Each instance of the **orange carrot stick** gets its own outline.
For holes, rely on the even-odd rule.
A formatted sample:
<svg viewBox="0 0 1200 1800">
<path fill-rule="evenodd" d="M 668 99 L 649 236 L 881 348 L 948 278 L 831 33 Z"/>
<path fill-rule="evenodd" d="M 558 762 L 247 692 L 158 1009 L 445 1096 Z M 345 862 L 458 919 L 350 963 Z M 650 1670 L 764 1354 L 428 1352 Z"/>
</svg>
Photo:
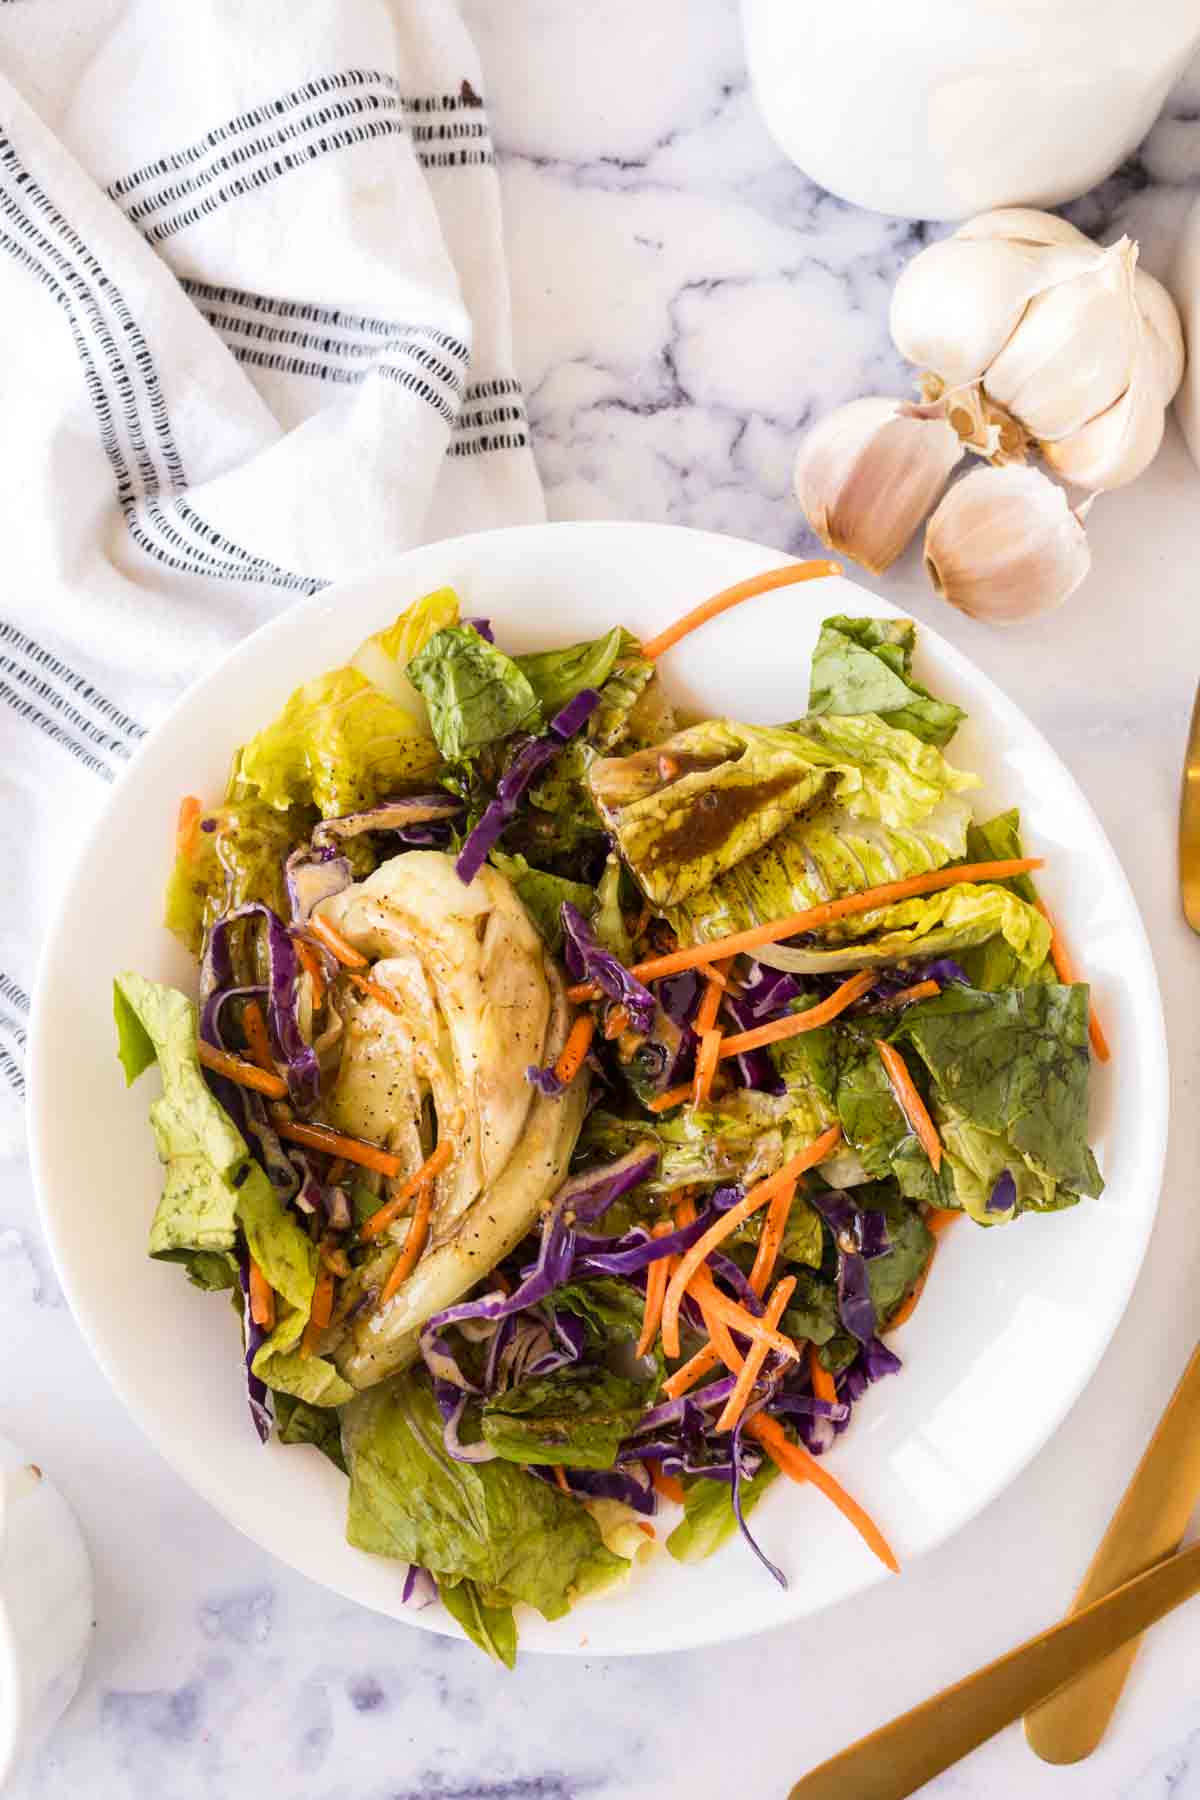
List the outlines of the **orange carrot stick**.
<svg viewBox="0 0 1200 1800">
<path fill-rule="evenodd" d="M 413 1218 L 407 1238 L 380 1294 L 379 1306 L 386 1304 L 413 1271 L 425 1247 L 429 1234 L 433 1195 L 433 1182 L 426 1182 L 419 1190 Z"/>
<path fill-rule="evenodd" d="M 887 1322 L 884 1331 L 890 1332 L 898 1328 L 912 1316 L 922 1296 L 932 1268 L 940 1235 L 956 1220 L 964 1216 L 961 1211 L 954 1209 L 928 1209 L 925 1215 L 926 1228 L 935 1236 L 935 1244 L 929 1259 L 913 1287 L 900 1306 Z"/>
<path fill-rule="evenodd" d="M 368 959 L 354 948 L 335 927 L 318 914 L 314 913 L 309 916 L 307 929 L 314 936 L 333 954 L 337 961 L 347 968 L 362 969 L 368 965 Z"/>
<path fill-rule="evenodd" d="M 763 1227 L 749 1279 L 750 1286 L 761 1298 L 769 1284 L 785 1233 L 797 1186 L 793 1180 L 779 1189 L 770 1202 L 768 1215 Z"/>
<path fill-rule="evenodd" d="M 730 959 L 724 959 L 719 964 L 713 965 L 707 969 L 707 984 L 694 1020 L 693 1029 L 698 1037 L 703 1037 L 705 1033 L 711 1032 L 716 1024 L 720 1004 L 726 984 L 725 976 L 730 966 Z"/>
<path fill-rule="evenodd" d="M 202 811 L 201 803 L 195 795 L 185 795 L 181 801 L 177 818 L 176 837 L 176 851 L 178 856 L 189 859 L 193 853 L 197 830 Z"/>
<path fill-rule="evenodd" d="M 269 1037 L 262 1009 L 257 999 L 253 998 L 247 1001 L 243 1009 L 241 1023 L 250 1057 L 258 1067 L 273 1075 L 278 1073 L 272 1053 Z"/>
<path fill-rule="evenodd" d="M 1037 907 L 1051 928 L 1051 959 L 1059 980 L 1063 985 L 1075 985 L 1080 979 L 1072 958 L 1058 927 L 1045 905 L 1039 898 L 1036 902 Z M 1094 1002 L 1089 1001 L 1089 1037 L 1096 1056 L 1102 1062 L 1110 1061 L 1111 1051 L 1097 1014 Z"/>
<path fill-rule="evenodd" d="M 941 991 L 939 983 L 935 980 L 929 979 L 917 983 L 898 991 L 878 1002 L 879 1010 L 890 1010 L 899 1008 L 920 1000 L 936 996 Z"/>
<path fill-rule="evenodd" d="M 824 1160 L 842 1138 L 840 1129 L 836 1124 L 787 1162 L 774 1174 L 752 1188 L 741 1201 L 724 1214 L 683 1254 L 669 1284 L 663 1307 L 662 1332 L 664 1347 L 669 1357 L 679 1356 L 679 1307 L 688 1282 L 714 1249 L 760 1207 L 803 1172 Z"/>
<path fill-rule="evenodd" d="M 249 1259 L 249 1296 L 251 1317 L 262 1329 L 269 1332 L 274 1329 L 276 1321 L 275 1293 L 255 1258 L 251 1255 Z"/>
<path fill-rule="evenodd" d="M 367 1241 L 380 1236 L 403 1211 L 407 1202 L 413 1195 L 432 1188 L 433 1181 L 448 1166 L 456 1151 L 457 1141 L 452 1134 L 441 1139 L 433 1151 L 416 1172 L 404 1182 L 395 1196 L 369 1216 L 359 1229 L 360 1240 Z"/>
<path fill-rule="evenodd" d="M 759 1413 L 748 1423 L 746 1429 L 759 1440 L 781 1471 L 798 1481 L 809 1481 L 834 1503 L 872 1551 L 893 1572 L 899 1573 L 899 1564 L 885 1537 L 859 1504 L 847 1493 L 822 1464 L 801 1446 L 790 1441 L 778 1422 Z"/>
<path fill-rule="evenodd" d="M 935 1172 L 940 1169 L 943 1151 L 941 1141 L 935 1125 L 913 1081 L 901 1053 L 889 1044 L 877 1039 L 876 1047 L 883 1063 L 895 1098 L 916 1137 L 924 1149 Z"/>
<path fill-rule="evenodd" d="M 713 1082 L 721 1052 L 723 1033 L 719 1030 L 710 1030 L 703 1034 L 697 1054 L 692 1090 L 693 1105 L 704 1106 L 710 1098 Z"/>
<path fill-rule="evenodd" d="M 648 1353 L 657 1336 L 661 1317 L 662 1303 L 670 1273 L 671 1258 L 663 1255 L 647 1267 L 647 1286 L 642 1329 L 635 1350 L 635 1356 L 642 1357 Z M 654 1227 L 652 1235 L 657 1238 L 667 1234 L 673 1229 L 669 1222 L 664 1221 Z"/>
<path fill-rule="evenodd" d="M 749 1402 L 755 1383 L 768 1354 L 768 1346 L 760 1340 L 751 1346 L 734 1386 L 716 1423 L 716 1431 L 721 1432 L 733 1430 Z M 781 1279 L 776 1285 L 767 1304 L 763 1322 L 772 1327 L 777 1325 L 796 1285 L 795 1278 L 789 1276 Z"/>
<path fill-rule="evenodd" d="M 842 574 L 841 566 L 831 561 L 813 560 L 790 564 L 741 581 L 719 592 L 685 615 L 673 625 L 642 643 L 642 655 L 652 661 L 700 626 L 746 599 L 793 583 Z"/>
<path fill-rule="evenodd" d="M 252 1063 L 217 1049 L 200 1039 L 197 1044 L 197 1054 L 201 1064 L 235 1083 L 271 1098 L 280 1099 L 287 1096 L 287 1084 L 280 1076 L 260 1069 Z"/>
<path fill-rule="evenodd" d="M 608 1010 L 605 1019 L 603 1036 L 607 1042 L 620 1036 L 630 1028 L 630 1018 L 627 1008 L 623 1005 L 616 1005 Z"/>
<path fill-rule="evenodd" d="M 571 1083 L 580 1070 L 589 1051 L 595 1031 L 595 1019 L 589 1014 L 580 1014 L 572 1025 L 566 1041 L 554 1065 L 554 1073 L 565 1086 Z"/>
<path fill-rule="evenodd" d="M 810 1380 L 814 1397 L 834 1405 L 837 1401 L 837 1392 L 835 1378 L 821 1363 L 817 1346 L 810 1342 L 809 1351 L 809 1364 Z"/>
<path fill-rule="evenodd" d="M 645 1465 L 648 1467 L 652 1483 L 657 1493 L 670 1502 L 683 1505 L 685 1497 L 685 1492 L 678 1478 L 664 1473 L 656 1460 Z"/>
<path fill-rule="evenodd" d="M 935 1209 L 931 1208 L 926 1212 L 924 1221 L 928 1230 L 937 1237 L 952 1224 L 964 1217 L 963 1212 L 958 1208 Z"/>
<path fill-rule="evenodd" d="M 743 1359 L 734 1342 L 722 1311 L 715 1303 L 722 1297 L 716 1289 L 711 1270 L 704 1265 L 693 1275 L 687 1290 L 699 1307 L 712 1347 L 720 1361 L 733 1371 L 740 1370 Z"/>
<path fill-rule="evenodd" d="M 398 1176 L 402 1167 L 400 1158 L 376 1145 L 352 1138 L 325 1126 L 290 1120 L 277 1120 L 274 1125 L 279 1136 L 333 1156 L 339 1156 L 349 1162 L 375 1170 L 391 1178 Z"/>
<path fill-rule="evenodd" d="M 332 1315 L 334 1287 L 333 1277 L 328 1270 L 322 1269 L 317 1277 L 310 1308 L 310 1315 L 300 1342 L 300 1356 L 307 1358 L 316 1352 L 321 1335 L 328 1326 Z"/>
<path fill-rule="evenodd" d="M 697 1352 L 663 1383 L 662 1393 L 668 1398 L 676 1398 L 688 1391 L 709 1372 L 715 1368 L 720 1359 L 711 1342 Z"/>
<path fill-rule="evenodd" d="M 360 991 L 397 1016 L 404 1016 L 404 1009 L 399 999 L 381 983 L 375 981 L 352 969 L 347 969 L 345 973 L 346 979 Z"/>
<path fill-rule="evenodd" d="M 563 1465 L 554 1465 L 554 1476 L 557 1486 L 561 1489 L 564 1494 L 570 1495 L 571 1490 L 567 1481 Z"/>
<path fill-rule="evenodd" d="M 1003 880 L 1043 867 L 1043 858 L 1029 858 L 991 861 L 945 868 L 871 888 L 738 933 L 648 959 L 633 966 L 631 972 L 644 983 L 709 962 L 715 954 L 729 958 L 796 935 L 819 929 L 843 917 L 864 913 L 898 900 L 934 892 L 956 884 Z M 576 1001 L 594 997 L 596 990 L 589 984 L 581 984 L 569 990 L 569 997 Z"/>
<path fill-rule="evenodd" d="M 708 1285 L 703 1274 L 699 1276 L 700 1287 L 697 1292 L 697 1277 L 694 1272 L 687 1291 L 696 1295 L 707 1315 L 714 1315 L 733 1330 L 753 1341 L 763 1341 L 773 1350 L 791 1361 L 799 1361 L 799 1350 L 793 1340 L 765 1325 L 762 1318 L 756 1317 L 738 1303 L 726 1297 L 715 1285 Z M 742 1356 L 730 1342 L 723 1350 L 721 1342 L 714 1338 L 714 1347 L 727 1366 L 736 1372 L 742 1367 Z"/>
<path fill-rule="evenodd" d="M 292 942 L 303 970 L 308 974 L 312 984 L 314 1008 L 319 1008 L 323 1002 L 327 986 L 324 972 L 319 958 L 312 945 L 298 935 L 292 937 Z"/>
</svg>

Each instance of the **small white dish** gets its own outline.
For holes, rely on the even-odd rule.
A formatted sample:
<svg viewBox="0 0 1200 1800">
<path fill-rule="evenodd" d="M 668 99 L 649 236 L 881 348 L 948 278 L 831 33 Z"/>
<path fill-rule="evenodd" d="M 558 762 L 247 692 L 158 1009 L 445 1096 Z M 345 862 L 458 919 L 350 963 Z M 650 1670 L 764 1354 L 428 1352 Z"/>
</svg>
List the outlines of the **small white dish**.
<svg viewBox="0 0 1200 1800">
<path fill-rule="evenodd" d="M 0 1790 L 20 1760 L 46 1737 L 74 1696 L 84 1668 L 93 1624 L 92 1570 L 80 1529 L 65 1499 L 51 1481 L 8 1440 L 0 1439 Z"/>
<path fill-rule="evenodd" d="M 160 1170 L 146 1116 L 157 1082 L 152 1072 L 127 1093 L 115 1058 L 110 979 L 124 967 L 195 990 L 196 968 L 160 922 L 180 796 L 219 797 L 233 749 L 264 725 L 299 683 L 346 660 L 360 640 L 420 595 L 445 584 L 458 588 L 465 614 L 491 617 L 499 644 L 517 651 L 566 643 L 623 624 L 650 635 L 723 586 L 788 560 L 750 542 L 667 526 L 587 522 L 511 529 L 423 546 L 376 573 L 300 603 L 244 643 L 193 687 L 132 763 L 87 842 L 50 926 L 38 989 L 31 1057 L 31 1142 L 45 1226 L 74 1315 L 111 1382 L 158 1449 L 225 1517 L 286 1563 L 338 1592 L 421 1628 L 458 1634 L 439 1606 L 415 1614 L 401 1607 L 402 1570 L 345 1543 L 345 1479 L 314 1450 L 259 1444 L 246 1415 L 238 1335 L 228 1306 L 146 1256 L 146 1231 L 160 1192 Z M 1116 1056 L 1095 1074 L 1092 1137 L 1108 1184 L 1102 1199 L 991 1231 L 962 1227 L 945 1238 L 923 1305 L 893 1340 L 907 1366 L 865 1400 L 830 1466 L 886 1530 L 903 1564 L 935 1547 L 998 1496 L 1053 1433 L 1092 1374 L 1128 1302 L 1154 1220 L 1166 1138 L 1168 1086 L 1164 1027 L 1153 960 L 1130 888 L 1095 816 L 1061 761 L 1008 697 L 936 633 L 922 626 L 917 661 L 922 680 L 969 713 L 949 755 L 983 777 L 978 815 L 1020 805 L 1029 848 L 1047 857 L 1041 890 L 1086 962 Z M 704 1564 L 685 1568 L 660 1553 L 623 1586 L 554 1625 L 529 1612 L 520 1621 L 523 1648 L 594 1655 L 676 1650 L 750 1634 L 818 1611 L 882 1579 L 882 1567 L 816 1490 L 777 1483 L 756 1513 L 757 1536 L 791 1581 L 782 1592 L 736 1540 Z M 896 609 L 847 580 L 825 580 L 765 594 L 710 623 L 667 654 L 663 669 L 674 696 L 694 711 L 772 723 L 804 712 L 810 654 L 822 617 L 838 612 L 896 616 Z"/>
</svg>

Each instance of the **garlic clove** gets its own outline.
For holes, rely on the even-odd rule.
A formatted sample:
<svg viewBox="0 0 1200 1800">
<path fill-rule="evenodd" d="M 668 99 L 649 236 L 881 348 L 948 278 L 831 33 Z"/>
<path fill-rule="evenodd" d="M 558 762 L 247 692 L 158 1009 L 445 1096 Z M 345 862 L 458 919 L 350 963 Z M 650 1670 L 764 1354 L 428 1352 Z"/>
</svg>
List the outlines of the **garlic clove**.
<svg viewBox="0 0 1200 1800">
<path fill-rule="evenodd" d="M 978 239 L 1003 238 L 1041 246 L 1054 244 L 1095 248 L 1094 244 L 1078 228 L 1056 215 L 1032 208 L 1008 207 L 993 210 L 978 216 L 962 225 L 954 235 L 959 238 Z"/>
<path fill-rule="evenodd" d="M 1145 375 L 1157 385 L 1160 404 L 1169 405 L 1182 381 L 1186 356 L 1181 320 L 1174 301 L 1165 286 L 1146 271 L 1138 267 L 1134 285 L 1135 298 L 1149 342 L 1150 363 Z"/>
<path fill-rule="evenodd" d="M 810 525 L 824 544 L 853 558 L 876 575 L 883 573 L 902 552 L 940 494 L 964 452 L 955 431 L 942 417 L 929 417 L 890 398 L 870 397 L 854 401 L 827 416 L 806 438 L 798 451 L 795 468 L 795 492 Z"/>
<path fill-rule="evenodd" d="M 1155 383 L 1144 373 L 1148 352 L 1144 347 L 1128 389 L 1113 405 L 1069 437 L 1039 446 L 1046 463 L 1063 479 L 1094 492 L 1116 488 L 1137 478 L 1149 465 L 1161 445 L 1165 424 L 1165 409 Z"/>
<path fill-rule="evenodd" d="M 1003 623 L 1028 618 L 1060 605 L 1088 574 L 1091 557 L 1085 533 L 1062 490 L 1034 467 L 1015 465 L 1006 468 L 978 468 L 951 487 L 928 522 L 925 539 L 925 566 L 936 592 L 972 617 Z"/>
<path fill-rule="evenodd" d="M 1004 349 L 1034 297 L 1060 282 L 1091 271 L 1102 263 L 1104 253 L 1094 246 L 1037 246 L 991 238 L 976 240 L 959 236 L 941 240 L 922 251 L 902 271 L 893 293 L 889 324 L 896 347 L 908 361 L 934 370 L 950 388 L 978 380 Z"/>
<path fill-rule="evenodd" d="M 1019 326 L 985 372 L 984 385 L 988 395 L 1018 417 L 1034 437 L 1049 441 L 1070 435 L 1114 403 L 1129 385 L 1141 330 L 1133 282 L 1138 247 L 1124 237 L 1101 257 L 1100 265 L 1075 279 L 1057 284 L 1032 299 Z"/>
</svg>

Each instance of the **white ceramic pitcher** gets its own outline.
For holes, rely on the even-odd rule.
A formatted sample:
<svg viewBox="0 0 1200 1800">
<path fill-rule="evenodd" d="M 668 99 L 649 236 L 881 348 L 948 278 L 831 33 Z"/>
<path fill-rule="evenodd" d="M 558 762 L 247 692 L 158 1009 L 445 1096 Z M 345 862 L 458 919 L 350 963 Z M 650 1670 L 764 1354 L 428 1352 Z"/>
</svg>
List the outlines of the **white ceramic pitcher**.
<svg viewBox="0 0 1200 1800">
<path fill-rule="evenodd" d="M 1110 173 L 1147 133 L 1171 86 L 1200 42 L 1200 0 L 823 0 L 741 0 L 752 85 L 768 127 L 786 154 L 819 184 L 863 207 L 915 218 L 957 219 L 1007 204 L 1054 205 L 1080 194 Z"/>
</svg>

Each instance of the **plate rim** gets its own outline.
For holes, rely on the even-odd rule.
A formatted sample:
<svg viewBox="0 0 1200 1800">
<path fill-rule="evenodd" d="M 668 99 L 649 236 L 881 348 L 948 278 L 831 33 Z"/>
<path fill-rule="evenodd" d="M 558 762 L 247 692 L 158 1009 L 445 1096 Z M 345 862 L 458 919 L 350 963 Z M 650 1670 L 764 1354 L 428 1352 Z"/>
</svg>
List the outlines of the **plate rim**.
<svg viewBox="0 0 1200 1800">
<path fill-rule="evenodd" d="M 73 891 L 105 833 L 109 817 L 128 782 L 155 753 L 156 741 L 198 692 L 242 658 L 255 658 L 276 636 L 287 637 L 344 592 L 372 587 L 402 574 L 407 563 L 432 552 L 450 557 L 465 545 L 477 556 L 493 539 L 525 538 L 535 545 L 549 536 L 619 537 L 632 531 L 642 536 L 693 540 L 754 557 L 761 571 L 804 559 L 744 537 L 656 521 L 620 520 L 561 520 L 468 533 L 418 546 L 292 603 L 241 639 L 189 682 L 129 759 L 81 839 L 50 910 L 33 988 L 28 1066 L 28 1148 L 39 1217 L 59 1281 L 89 1353 L 156 1454 L 221 1517 L 273 1558 L 326 1589 L 360 1604 L 372 1605 L 294 1554 L 278 1552 L 221 1486 L 162 1441 L 154 1407 L 142 1404 L 124 1378 L 121 1358 L 109 1356 L 103 1324 L 75 1282 L 68 1243 L 60 1244 L 50 1199 L 47 1155 L 50 1030 L 40 1025 L 54 974 L 52 953 L 70 917 Z M 906 1568 L 939 1550 L 1001 1497 L 1042 1451 L 1086 1391 L 1126 1314 L 1146 1257 L 1160 1205 L 1169 1127 L 1169 1048 L 1153 946 L 1132 886 L 1099 817 L 1060 754 L 1003 687 L 924 619 L 914 619 L 921 636 L 937 645 L 937 654 L 952 674 L 984 687 L 990 708 L 1007 715 L 1022 737 L 1055 765 L 1069 793 L 1072 810 L 1084 818 L 1107 856 L 1140 939 L 1153 987 L 1146 997 L 1153 1029 L 1140 1051 L 1154 1060 L 1146 1090 L 1153 1094 L 1152 1162 L 1145 1185 L 1152 1195 L 1142 1219 L 1137 1253 L 1127 1259 L 1111 1324 L 1099 1338 L 1071 1386 L 1044 1415 L 1044 1425 L 1005 1467 L 985 1496 L 969 1500 L 938 1535 L 906 1558 Z M 814 1618 L 879 1585 L 887 1572 L 878 1563 L 843 1593 L 785 1619 L 745 1620 L 649 1643 L 594 1651 L 562 1622 L 550 1641 L 522 1651 L 526 1655 L 656 1655 L 738 1641 Z M 441 1607 L 399 1612 L 382 1603 L 375 1609 L 400 1623 L 462 1640 L 462 1630 Z M 914 616 L 885 596 L 863 588 L 884 614 L 907 619 Z"/>
</svg>

